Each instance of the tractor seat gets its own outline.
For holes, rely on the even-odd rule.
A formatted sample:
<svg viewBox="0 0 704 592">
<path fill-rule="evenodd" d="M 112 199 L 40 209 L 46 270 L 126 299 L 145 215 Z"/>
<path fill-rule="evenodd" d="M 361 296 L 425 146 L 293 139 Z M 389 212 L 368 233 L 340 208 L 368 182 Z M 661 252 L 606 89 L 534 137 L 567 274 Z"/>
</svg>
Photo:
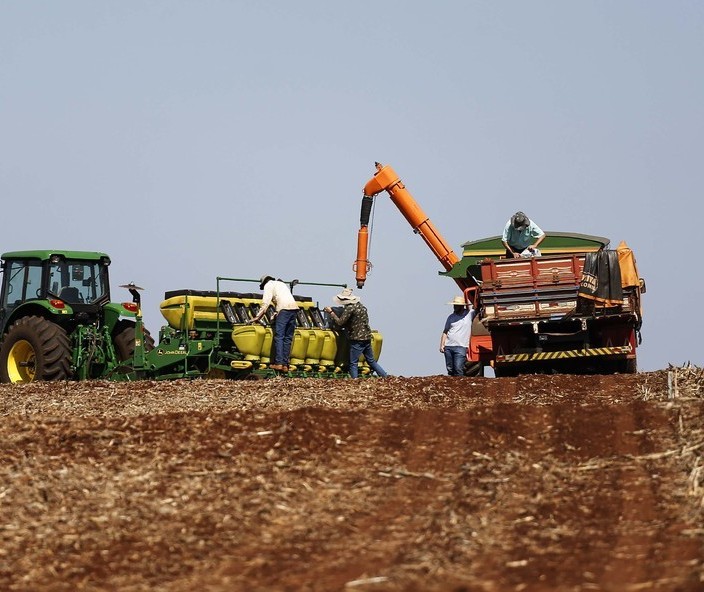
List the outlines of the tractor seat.
<svg viewBox="0 0 704 592">
<path fill-rule="evenodd" d="M 62 288 L 59 294 L 59 298 L 64 301 L 70 303 L 78 303 L 82 302 L 81 295 L 77 287 L 69 287 Z"/>
</svg>

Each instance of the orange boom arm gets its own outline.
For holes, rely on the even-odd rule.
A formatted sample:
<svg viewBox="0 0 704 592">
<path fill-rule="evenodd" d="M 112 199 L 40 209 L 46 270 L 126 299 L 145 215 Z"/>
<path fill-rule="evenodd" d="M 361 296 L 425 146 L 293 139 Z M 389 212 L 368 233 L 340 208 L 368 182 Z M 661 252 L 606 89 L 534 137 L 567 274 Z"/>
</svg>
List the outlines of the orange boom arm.
<svg viewBox="0 0 704 592">
<path fill-rule="evenodd" d="M 389 166 L 375 163 L 377 171 L 365 186 L 363 195 L 357 245 L 357 257 L 353 266 L 356 274 L 357 288 L 363 288 L 371 264 L 368 259 L 368 228 L 373 198 L 382 191 L 387 191 L 391 199 L 401 212 L 412 227 L 414 232 L 420 235 L 446 270 L 447 272 L 460 260 L 434 226 L 425 213 L 407 190 L 395 171 Z M 469 285 L 461 279 L 454 279 L 463 291 Z"/>
</svg>

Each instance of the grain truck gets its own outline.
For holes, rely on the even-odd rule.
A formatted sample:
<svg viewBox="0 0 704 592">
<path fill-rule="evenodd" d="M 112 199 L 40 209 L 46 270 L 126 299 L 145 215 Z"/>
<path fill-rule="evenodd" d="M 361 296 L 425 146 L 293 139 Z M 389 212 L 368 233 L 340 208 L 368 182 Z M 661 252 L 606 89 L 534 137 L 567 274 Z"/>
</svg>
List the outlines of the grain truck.
<svg viewBox="0 0 704 592">
<path fill-rule="evenodd" d="M 608 238 L 581 234 L 549 231 L 540 246 L 541 257 L 505 259 L 500 235 L 464 243 L 462 259 L 457 256 L 390 166 L 376 163 L 376 173 L 364 186 L 357 243 L 357 255 L 353 267 L 358 289 L 364 286 L 371 264 L 368 259 L 369 224 L 375 196 L 385 190 L 418 235 L 422 238 L 445 269 L 439 273 L 453 279 L 467 300 L 476 310 L 468 350 L 465 375 L 481 375 L 486 367 L 492 367 L 496 376 L 513 376 L 525 373 L 602 373 L 611 372 L 632 373 L 637 371 L 636 349 L 641 342 L 642 313 L 641 296 L 645 291 L 645 282 L 638 274 L 634 254 L 624 242 L 612 251 Z"/>
</svg>

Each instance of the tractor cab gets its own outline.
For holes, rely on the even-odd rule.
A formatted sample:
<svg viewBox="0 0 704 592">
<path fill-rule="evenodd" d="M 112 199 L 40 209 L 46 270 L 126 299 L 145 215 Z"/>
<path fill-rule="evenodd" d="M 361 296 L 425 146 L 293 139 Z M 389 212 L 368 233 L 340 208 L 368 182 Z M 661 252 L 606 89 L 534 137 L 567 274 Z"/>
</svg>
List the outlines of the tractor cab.
<svg viewBox="0 0 704 592">
<path fill-rule="evenodd" d="M 73 313 L 99 311 L 100 307 L 110 300 L 108 269 L 111 260 L 106 254 L 90 252 L 54 251 L 23 251 L 6 253 L 2 257 L 2 287 L 0 291 L 0 329 L 3 329 L 18 307 L 29 304 L 51 312 L 64 311 L 68 305 Z"/>
</svg>

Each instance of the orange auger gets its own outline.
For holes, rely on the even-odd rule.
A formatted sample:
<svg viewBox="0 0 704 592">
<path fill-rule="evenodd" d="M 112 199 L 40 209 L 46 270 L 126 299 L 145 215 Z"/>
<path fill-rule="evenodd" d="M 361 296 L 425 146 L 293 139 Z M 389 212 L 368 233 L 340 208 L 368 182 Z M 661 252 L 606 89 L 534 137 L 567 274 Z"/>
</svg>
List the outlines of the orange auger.
<svg viewBox="0 0 704 592">
<path fill-rule="evenodd" d="M 357 287 L 361 289 L 366 281 L 366 277 L 372 266 L 368 258 L 368 243 L 369 237 L 368 226 L 374 197 L 383 191 L 387 191 L 391 199 L 412 227 L 414 232 L 421 236 L 443 266 L 447 272 L 460 260 L 429 219 L 425 213 L 405 187 L 396 172 L 389 166 L 375 162 L 377 171 L 371 179 L 365 185 L 363 194 L 357 245 L 357 257 L 353 266 L 356 276 Z M 463 291 L 470 285 L 460 277 L 454 280 Z"/>
</svg>

